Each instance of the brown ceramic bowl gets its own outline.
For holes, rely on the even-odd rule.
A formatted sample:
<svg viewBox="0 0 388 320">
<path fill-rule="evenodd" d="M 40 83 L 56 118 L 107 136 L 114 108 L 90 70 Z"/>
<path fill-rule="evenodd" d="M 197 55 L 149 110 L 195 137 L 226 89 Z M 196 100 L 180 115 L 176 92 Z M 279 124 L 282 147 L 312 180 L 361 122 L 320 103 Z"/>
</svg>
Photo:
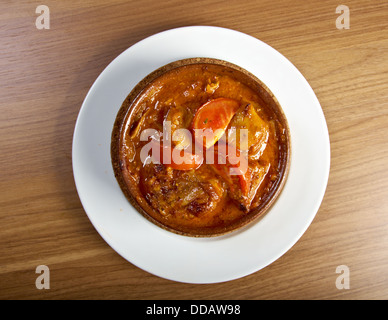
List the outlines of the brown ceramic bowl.
<svg viewBox="0 0 388 320">
<path fill-rule="evenodd" d="M 111 147 L 111 155 L 114 172 L 121 189 L 131 204 L 147 219 L 163 229 L 182 235 L 198 237 L 208 237 L 221 235 L 241 228 L 263 216 L 277 199 L 285 183 L 290 163 L 290 133 L 285 116 L 277 100 L 266 85 L 249 72 L 240 67 L 225 61 L 209 58 L 192 58 L 173 62 L 154 71 L 137 84 L 124 101 L 117 115 L 112 134 Z M 213 165 L 205 162 L 197 168 L 159 163 L 148 163 L 153 157 L 148 156 L 148 162 L 141 161 L 141 150 L 150 140 L 140 141 L 141 134 L 146 128 L 162 133 L 164 121 L 171 120 L 172 128 L 183 128 L 193 132 L 193 128 L 198 124 L 198 110 L 211 100 L 212 109 L 203 107 L 207 112 L 201 119 L 201 125 L 223 121 L 228 124 L 228 128 L 248 128 L 248 170 L 242 175 L 231 175 L 227 165 Z M 240 106 L 231 113 L 228 122 L 222 114 L 228 107 L 217 109 L 216 103 L 234 100 Z M 212 146 L 217 148 L 221 139 Z M 228 141 L 229 146 L 233 144 L 232 140 Z"/>
</svg>

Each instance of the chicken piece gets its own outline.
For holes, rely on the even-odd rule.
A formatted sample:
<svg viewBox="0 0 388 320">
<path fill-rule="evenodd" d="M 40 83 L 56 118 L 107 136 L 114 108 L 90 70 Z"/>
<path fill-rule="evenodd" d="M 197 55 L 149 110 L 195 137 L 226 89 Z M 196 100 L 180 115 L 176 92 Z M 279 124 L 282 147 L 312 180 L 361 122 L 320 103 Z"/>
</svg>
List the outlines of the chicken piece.
<svg viewBox="0 0 388 320">
<path fill-rule="evenodd" d="M 191 136 L 189 130 L 185 130 L 190 126 L 193 116 L 188 109 L 181 106 L 176 107 L 171 107 L 168 112 L 165 118 L 164 126 L 171 131 L 172 142 L 178 150 L 187 149 L 191 145 L 192 141 Z"/>
<path fill-rule="evenodd" d="M 218 88 L 220 83 L 217 77 L 215 77 L 214 81 L 212 81 L 209 79 L 208 78 L 208 82 L 206 86 L 206 93 L 211 94 L 213 94 Z"/>
<path fill-rule="evenodd" d="M 141 169 L 141 182 L 140 187 L 147 200 L 154 208 L 158 208 L 161 215 L 166 216 L 172 215 L 178 217 L 186 219 L 192 219 L 215 209 L 222 197 L 223 193 L 222 184 L 214 179 L 211 181 L 196 170 L 186 171 L 172 170 L 167 167 L 162 165 L 148 164 Z"/>
<path fill-rule="evenodd" d="M 248 159 L 244 158 L 244 154 L 240 154 L 237 149 L 237 154 L 230 153 L 230 145 L 225 148 L 221 148 L 218 144 L 215 149 L 215 163 L 211 164 L 211 168 L 225 181 L 229 188 L 229 195 L 235 202 L 239 204 L 241 209 L 247 212 L 249 211 L 253 200 L 255 197 L 258 189 L 269 171 L 270 165 L 268 164 L 264 165 L 260 165 L 258 161 L 253 161 L 248 165 Z M 235 160 L 239 158 L 239 163 Z M 246 160 L 245 164 L 241 163 Z"/>
<path fill-rule="evenodd" d="M 230 122 L 227 133 L 227 144 L 235 146 L 237 149 L 244 150 L 246 146 L 248 149 L 248 159 L 255 160 L 259 159 L 267 145 L 269 134 L 269 125 L 260 118 L 252 104 L 249 104 L 244 107 L 239 109 Z"/>
</svg>

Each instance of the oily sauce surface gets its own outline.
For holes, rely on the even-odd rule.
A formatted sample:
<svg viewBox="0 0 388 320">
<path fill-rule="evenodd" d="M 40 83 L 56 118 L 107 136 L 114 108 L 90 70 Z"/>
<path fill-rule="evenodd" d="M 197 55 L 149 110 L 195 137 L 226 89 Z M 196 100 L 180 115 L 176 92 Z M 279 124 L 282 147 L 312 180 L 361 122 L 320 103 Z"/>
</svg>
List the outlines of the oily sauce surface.
<svg viewBox="0 0 388 320">
<path fill-rule="evenodd" d="M 267 204 L 276 189 L 283 174 L 287 139 L 286 130 L 275 110 L 269 107 L 259 95 L 258 91 L 244 81 L 244 76 L 234 69 L 214 64 L 199 63 L 179 67 L 171 70 L 156 79 L 141 92 L 134 101 L 126 101 L 129 111 L 125 116 L 120 134 L 120 166 L 128 188 L 132 195 L 149 216 L 163 225 L 183 233 L 204 234 L 227 229 L 242 223 Z M 176 167 L 150 161 L 152 154 L 145 163 L 141 159 L 141 150 L 151 140 L 141 141 L 141 133 L 146 129 L 152 129 L 160 134 L 162 144 L 164 125 L 169 120 L 169 133 L 173 134 L 178 129 L 186 129 L 193 133 L 193 126 L 198 125 L 195 121 L 199 108 L 210 101 L 215 101 L 214 105 L 233 100 L 238 104 L 231 114 L 223 141 L 239 148 L 239 134 L 234 140 L 228 136 L 229 128 L 246 129 L 248 133 L 247 172 L 241 176 L 228 174 L 228 165 L 210 164 L 205 161 L 195 169 Z M 201 113 L 200 124 L 207 125 L 212 121 L 218 125 L 217 110 L 212 113 L 211 105 Z M 186 148 L 188 140 L 192 143 L 190 151 L 194 151 L 193 137 L 178 136 L 178 140 L 172 142 L 172 147 Z M 216 151 L 222 139 L 213 144 Z"/>
</svg>

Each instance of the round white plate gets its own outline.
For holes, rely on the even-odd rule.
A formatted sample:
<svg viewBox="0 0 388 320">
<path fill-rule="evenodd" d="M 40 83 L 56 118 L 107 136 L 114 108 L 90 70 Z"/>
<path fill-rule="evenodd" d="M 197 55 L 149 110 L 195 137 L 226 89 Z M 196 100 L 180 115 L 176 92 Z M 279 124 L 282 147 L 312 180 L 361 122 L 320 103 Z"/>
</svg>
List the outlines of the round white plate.
<svg viewBox="0 0 388 320">
<path fill-rule="evenodd" d="M 99 76 L 86 96 L 77 119 L 73 140 L 73 172 L 80 199 L 89 218 L 96 229 L 109 245 L 123 257 L 140 268 L 160 277 L 176 281 L 192 283 L 213 283 L 227 281 L 245 276 L 263 268 L 277 259 L 293 246 L 311 223 L 321 203 L 327 185 L 330 163 L 330 147 L 327 127 L 321 107 L 313 91 L 303 76 L 284 56 L 266 44 L 250 36 L 233 30 L 216 27 L 196 26 L 173 29 L 159 33 L 145 39 L 130 47 L 115 59 Z M 123 194 L 114 176 L 110 156 L 110 145 L 111 133 L 116 115 L 123 101 L 135 85 L 148 74 L 160 67 L 173 61 L 192 57 L 207 57 L 225 60 L 245 68 L 264 82 L 276 96 L 282 107 L 288 120 L 291 132 L 292 154 L 290 172 L 285 186 L 277 202 L 262 219 L 237 232 L 214 238 L 194 238 L 177 235 L 161 229 L 148 221 L 132 207 Z"/>
</svg>

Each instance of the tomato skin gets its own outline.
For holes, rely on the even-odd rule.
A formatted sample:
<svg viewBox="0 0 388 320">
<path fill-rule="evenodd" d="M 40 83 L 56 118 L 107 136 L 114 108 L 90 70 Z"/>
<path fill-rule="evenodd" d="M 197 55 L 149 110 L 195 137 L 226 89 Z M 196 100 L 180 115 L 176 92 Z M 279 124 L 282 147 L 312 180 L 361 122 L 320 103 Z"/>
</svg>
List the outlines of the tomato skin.
<svg viewBox="0 0 388 320">
<path fill-rule="evenodd" d="M 237 177 L 239 182 L 241 191 L 243 196 L 248 196 L 250 190 L 251 182 L 251 171 L 248 165 L 248 160 L 245 155 L 243 155 L 239 149 L 235 149 L 235 152 L 229 152 L 230 148 L 234 148 L 236 147 L 223 143 L 219 143 L 215 149 L 215 163 L 212 165 L 219 175 L 223 177 L 231 187 L 233 193 L 235 186 L 233 182 L 233 177 Z M 246 161 L 245 164 L 241 164 L 242 157 L 244 157 L 243 161 Z M 222 159 L 221 163 L 218 162 Z"/>
<path fill-rule="evenodd" d="M 248 167 L 248 170 L 243 174 L 238 175 L 240 182 L 241 189 L 244 196 L 248 196 L 250 190 L 251 178 L 251 173 Z"/>
<path fill-rule="evenodd" d="M 236 113 L 240 106 L 239 102 L 235 100 L 227 98 L 218 98 L 209 101 L 201 106 L 197 111 L 193 119 L 192 128 L 194 131 L 198 130 L 197 132 L 201 130 L 205 131 L 209 131 L 213 133 L 212 139 L 207 139 L 203 145 L 207 148 L 212 147 L 221 137 L 224 133 L 235 113 Z M 199 141 L 196 136 L 196 142 L 202 143 L 204 141 Z"/>
<path fill-rule="evenodd" d="M 184 150 L 180 150 L 173 148 L 170 146 L 161 144 L 160 142 L 153 139 L 151 139 L 150 143 L 152 150 L 152 152 L 156 151 L 156 154 L 152 154 L 152 158 L 166 166 L 170 167 L 176 170 L 194 170 L 198 168 L 202 165 L 203 161 L 203 156 L 199 154 L 200 155 L 189 153 Z M 179 153 L 181 160 L 182 158 L 182 163 L 178 163 L 174 162 L 175 157 L 174 154 Z"/>
</svg>

